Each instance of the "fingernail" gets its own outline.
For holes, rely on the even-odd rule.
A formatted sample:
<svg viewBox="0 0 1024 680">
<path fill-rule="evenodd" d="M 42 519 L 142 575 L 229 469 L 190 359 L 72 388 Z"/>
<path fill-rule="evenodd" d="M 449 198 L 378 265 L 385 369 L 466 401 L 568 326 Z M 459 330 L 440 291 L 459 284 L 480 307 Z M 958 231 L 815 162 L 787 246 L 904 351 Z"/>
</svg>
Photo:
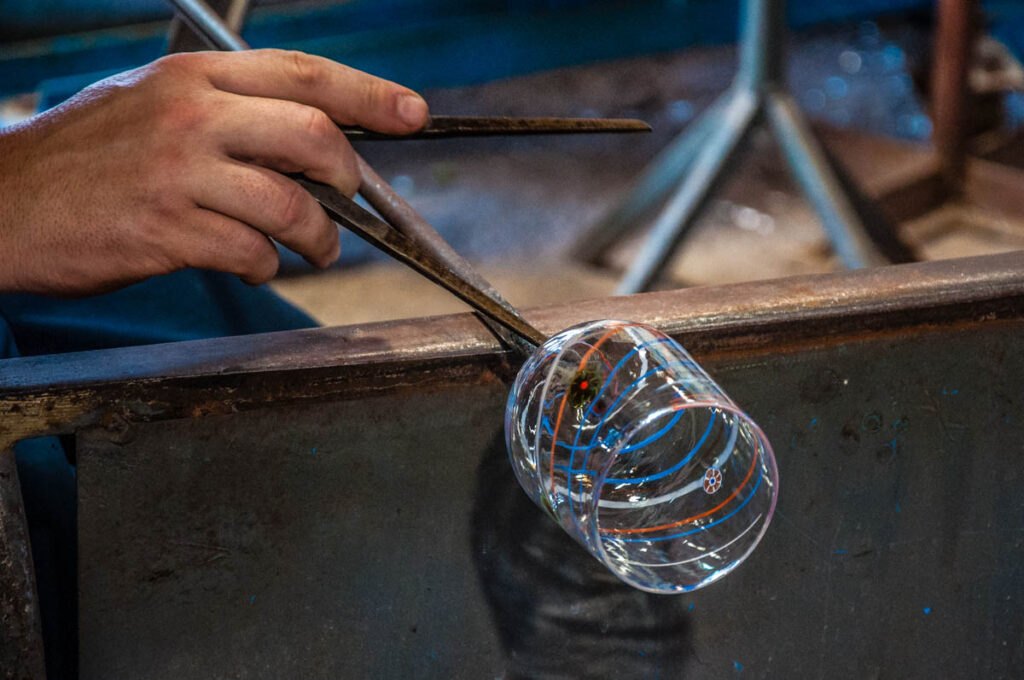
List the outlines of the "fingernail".
<svg viewBox="0 0 1024 680">
<path fill-rule="evenodd" d="M 427 115 L 427 104 L 423 99 L 415 95 L 407 94 L 399 97 L 397 108 L 400 119 L 408 125 L 419 127 L 424 125 Z"/>
</svg>

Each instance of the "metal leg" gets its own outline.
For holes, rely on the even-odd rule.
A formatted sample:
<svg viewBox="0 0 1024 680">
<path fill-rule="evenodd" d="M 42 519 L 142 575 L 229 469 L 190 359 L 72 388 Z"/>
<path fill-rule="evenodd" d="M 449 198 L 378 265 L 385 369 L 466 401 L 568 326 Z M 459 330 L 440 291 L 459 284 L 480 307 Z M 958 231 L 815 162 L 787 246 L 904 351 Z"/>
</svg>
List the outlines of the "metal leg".
<svg viewBox="0 0 1024 680">
<path fill-rule="evenodd" d="M 855 225 L 872 241 L 874 245 L 890 263 L 910 263 L 919 259 L 913 250 L 899 238 L 895 224 L 883 212 L 878 204 L 862 192 L 857 183 L 836 156 L 823 144 L 818 144 L 837 179 L 842 191 L 849 200 L 859 219 L 859 224 Z"/>
<path fill-rule="evenodd" d="M 183 52 L 206 50 L 210 47 L 184 23 L 178 15 L 172 19 L 168 37 L 168 54 Z M 250 0 L 209 0 L 209 4 L 213 10 L 217 12 L 234 32 L 240 33 L 246 19 L 249 10 Z"/>
<path fill-rule="evenodd" d="M 625 202 L 580 241 L 575 249 L 580 258 L 597 264 L 614 243 L 635 226 L 670 190 L 680 174 L 689 172 L 677 193 L 663 209 L 637 259 L 617 290 L 624 295 L 649 288 L 690 226 L 696 214 L 717 182 L 742 135 L 734 138 L 735 115 L 744 101 L 750 102 L 750 125 L 763 108 L 798 184 L 821 219 L 828 236 L 846 267 L 854 268 L 915 260 L 913 252 L 901 242 L 878 208 L 858 191 L 856 184 L 814 136 L 794 102 L 784 94 L 784 0 L 743 0 L 740 68 L 731 91 L 718 102 L 723 110 L 710 110 L 660 157 Z"/>
<path fill-rule="evenodd" d="M 888 260 L 867 234 L 853 203 L 847 195 L 828 157 L 791 98 L 779 91 L 767 94 L 765 104 L 767 117 L 794 177 L 807 199 L 821 219 L 825 230 L 837 253 L 845 266 L 852 269 L 888 264 Z"/>
<path fill-rule="evenodd" d="M 5 677 L 43 680 L 45 674 L 41 622 L 28 531 L 17 470 L 13 444 L 0 449 L 0 632 L 0 674 L 6 673 Z"/>
<path fill-rule="evenodd" d="M 759 109 L 759 100 L 753 93 L 739 92 L 733 96 L 727 109 L 723 112 L 718 127 L 709 134 L 677 192 L 661 212 L 639 254 L 616 290 L 616 294 L 630 294 L 647 290 L 659 275 L 692 225 L 698 213 L 721 180 L 731 160 L 754 123 Z"/>
<path fill-rule="evenodd" d="M 978 29 L 979 3 L 975 0 L 939 0 L 937 10 L 937 24 L 931 78 L 934 130 L 933 139 L 938 155 L 942 177 L 951 192 L 962 191 L 967 163 L 967 128 L 971 93 L 968 84 L 968 76 L 974 43 Z"/>
<path fill-rule="evenodd" d="M 720 122 L 723 111 L 728 107 L 733 96 L 732 90 L 719 97 L 664 150 L 658 155 L 622 203 L 587 232 L 573 246 L 572 251 L 579 260 L 598 265 L 611 247 L 626 233 L 637 226 L 640 221 L 654 210 L 679 183 L 710 133 Z"/>
</svg>

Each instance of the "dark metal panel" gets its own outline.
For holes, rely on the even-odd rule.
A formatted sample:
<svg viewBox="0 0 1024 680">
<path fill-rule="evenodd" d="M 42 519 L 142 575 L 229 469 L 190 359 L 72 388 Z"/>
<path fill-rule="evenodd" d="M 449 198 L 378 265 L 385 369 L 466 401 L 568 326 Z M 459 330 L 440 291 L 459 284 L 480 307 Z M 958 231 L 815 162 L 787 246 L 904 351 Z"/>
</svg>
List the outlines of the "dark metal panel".
<svg viewBox="0 0 1024 680">
<path fill-rule="evenodd" d="M 508 468 L 500 429 L 506 387 L 500 383 L 399 392 L 363 399 L 188 420 L 133 424 L 114 436 L 100 428 L 79 436 L 82 677 L 622 677 L 763 677 L 1020 677 L 1024 668 L 1024 453 L 1022 321 L 992 322 L 753 355 L 723 355 L 709 363 L 714 376 L 764 427 L 777 449 L 781 478 L 779 513 L 759 551 L 732 576 L 688 597 L 653 596 L 621 585 L 528 502 Z"/>
<path fill-rule="evenodd" d="M 486 450 L 500 429 L 504 387 L 492 386 L 418 394 L 415 398 L 393 396 L 305 408 L 274 409 L 235 416 L 167 422 L 132 429 L 119 444 L 100 431 L 81 437 L 79 445 L 90 461 L 80 467 L 81 670 L 83 678 L 281 677 L 334 678 L 496 677 L 501 657 L 468 557 L 468 512 L 473 503 L 473 479 L 479 452 Z"/>
<path fill-rule="evenodd" d="M 30 547 L 13 446 L 0 450 L 0 633 L 0 678 L 41 679 L 45 677 L 40 619 Z"/>
</svg>

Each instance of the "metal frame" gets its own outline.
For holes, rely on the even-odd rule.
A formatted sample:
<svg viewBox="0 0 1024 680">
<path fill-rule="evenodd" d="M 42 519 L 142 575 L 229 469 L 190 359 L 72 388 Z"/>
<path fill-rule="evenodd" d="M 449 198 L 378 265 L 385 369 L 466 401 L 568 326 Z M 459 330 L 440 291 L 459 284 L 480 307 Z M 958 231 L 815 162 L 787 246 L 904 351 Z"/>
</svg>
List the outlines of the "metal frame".
<svg viewBox="0 0 1024 680">
<path fill-rule="evenodd" d="M 837 162 L 819 142 L 794 101 L 784 90 L 784 0 L 744 0 L 739 72 L 732 86 L 649 168 L 629 197 L 576 243 L 576 253 L 581 259 L 595 263 L 660 202 L 666 201 L 652 227 L 651 232 L 617 289 L 618 295 L 650 290 L 715 190 L 721 184 L 754 127 L 764 122 L 778 141 L 794 178 L 822 221 L 825 230 L 843 264 L 852 269 L 915 260 L 912 251 L 898 240 L 894 231 L 864 197 Z"/>
<path fill-rule="evenodd" d="M 15 677 L 43 678 L 42 653 L 29 547 L 14 465 L 13 444 L 25 438 L 81 432 L 90 427 L 129 437 L 134 423 L 200 418 L 270 408 L 364 398 L 371 396 L 510 381 L 520 358 L 505 347 L 469 313 L 349 327 L 325 328 L 78 353 L 9 359 L 0 363 L 0 513 L 0 601 L 4 634 L 0 639 L 0 666 Z M 1024 252 L 924 263 L 599 300 L 525 312 L 542 331 L 553 332 L 589 319 L 626 317 L 658 326 L 685 344 L 701 362 L 739 356 L 748 359 L 841 343 L 868 336 L 899 338 L 944 325 L 981 324 L 1024 318 Z"/>
<path fill-rule="evenodd" d="M 972 53 L 979 25 L 979 10 L 976 0 L 938 0 L 935 37 L 934 61 L 931 74 L 932 114 L 934 122 L 934 143 L 938 153 L 942 178 L 949 190 L 956 193 L 962 190 L 967 166 L 967 128 L 969 90 L 968 75 Z"/>
</svg>

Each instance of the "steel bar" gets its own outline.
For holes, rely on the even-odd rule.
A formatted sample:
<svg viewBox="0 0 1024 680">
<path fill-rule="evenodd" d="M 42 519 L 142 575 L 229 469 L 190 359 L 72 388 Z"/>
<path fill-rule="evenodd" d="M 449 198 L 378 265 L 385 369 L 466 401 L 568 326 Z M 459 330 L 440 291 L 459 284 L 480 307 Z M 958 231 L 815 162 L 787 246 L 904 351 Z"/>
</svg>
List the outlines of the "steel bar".
<svg viewBox="0 0 1024 680">
<path fill-rule="evenodd" d="M 179 16 L 175 16 L 168 32 L 168 54 L 203 50 L 210 47 L 200 33 L 194 30 Z M 245 22 L 250 6 L 250 0 L 210 0 L 210 8 L 222 17 L 227 27 L 236 33 L 240 33 L 241 29 Z"/>
<path fill-rule="evenodd" d="M 199 36 L 213 49 L 227 51 L 244 51 L 250 48 L 248 44 L 234 31 L 202 0 L 167 0 L 177 11 L 177 15 Z"/>
<path fill-rule="evenodd" d="M 530 343 L 537 345 L 542 344 L 546 338 L 521 317 L 509 303 L 497 295 L 493 287 L 474 271 L 470 265 L 445 243 L 437 232 L 356 154 L 361 183 L 360 190 L 375 209 L 387 214 L 393 225 L 406 239 L 405 245 L 415 245 L 419 257 L 411 257 L 408 252 L 399 254 L 395 247 L 403 239 L 393 238 L 389 241 L 390 249 L 379 242 L 369 241 L 451 291 L 486 316 L 490 317 Z M 216 49 L 231 51 L 245 51 L 249 46 L 227 27 L 219 17 L 201 0 L 170 0 L 177 10 L 186 17 L 192 27 Z M 360 209 L 328 186 L 300 178 L 295 178 L 311 192 L 328 212 L 346 220 L 345 225 L 364 238 L 369 235 L 353 221 L 351 211 Z M 519 340 L 510 338 L 508 333 L 496 331 L 515 350 L 529 354 L 530 349 Z M 444 266 L 433 273 L 423 266 L 425 262 Z M 374 217 L 363 210 L 359 217 L 365 221 Z M 374 236 L 378 238 L 391 230 L 377 229 Z"/>
<path fill-rule="evenodd" d="M 644 121 L 633 119 L 568 118 L 538 117 L 487 117 L 431 116 L 426 126 L 414 133 L 399 135 L 386 134 L 359 127 L 341 127 L 342 131 L 353 141 L 441 139 L 450 138 L 499 136 L 528 136 L 543 135 L 650 132 L 651 126 Z"/>
<path fill-rule="evenodd" d="M 658 206 L 676 186 L 692 163 L 709 133 L 720 125 L 722 112 L 727 107 L 732 95 L 730 91 L 721 95 L 665 149 L 660 153 L 646 170 L 641 178 L 631 189 L 625 199 L 593 227 L 587 230 L 574 244 L 573 251 L 580 260 L 598 265 L 615 242 Z"/>
<path fill-rule="evenodd" d="M 853 269 L 884 264 L 888 261 L 868 236 L 862 225 L 863 223 L 833 170 L 824 151 L 789 96 L 780 92 L 769 94 L 765 103 L 767 117 L 774 130 L 795 179 L 821 219 L 825 230 L 838 255 L 846 267 Z"/>
<path fill-rule="evenodd" d="M 927 211 L 921 204 L 920 195 L 934 190 L 939 183 L 935 174 L 934 164 L 930 163 L 926 172 L 915 180 L 906 175 L 902 177 L 896 193 L 883 196 L 876 200 L 869 198 L 829 147 L 822 143 L 819 134 L 811 138 L 822 154 L 839 186 L 857 215 L 864 234 L 872 245 L 889 263 L 897 264 L 917 261 L 919 257 L 913 248 L 901 240 L 892 226 L 894 220 L 906 221 Z M 946 198 L 944 194 L 930 204 L 934 206 Z M 797 106 L 791 98 L 791 106 Z"/>
<path fill-rule="evenodd" d="M 742 5 L 739 67 L 736 79 L 737 84 L 752 89 L 757 89 L 781 84 L 784 80 L 785 32 L 785 0 L 745 0 Z"/>
<path fill-rule="evenodd" d="M 722 116 L 717 129 L 710 133 L 678 191 L 661 212 L 639 253 L 617 288 L 616 293 L 621 295 L 637 293 L 648 289 L 657 278 L 693 224 L 699 212 L 723 178 L 726 170 L 755 122 L 758 112 L 758 99 L 745 91 L 737 91 Z"/>
<path fill-rule="evenodd" d="M 940 171 L 949 190 L 960 191 L 964 180 L 967 152 L 966 134 L 967 104 L 969 95 L 968 76 L 972 48 L 977 29 L 977 0 L 939 0 L 937 4 L 937 24 L 931 77 L 932 99 L 932 112 L 934 123 L 933 140 L 939 155 Z"/>
</svg>

